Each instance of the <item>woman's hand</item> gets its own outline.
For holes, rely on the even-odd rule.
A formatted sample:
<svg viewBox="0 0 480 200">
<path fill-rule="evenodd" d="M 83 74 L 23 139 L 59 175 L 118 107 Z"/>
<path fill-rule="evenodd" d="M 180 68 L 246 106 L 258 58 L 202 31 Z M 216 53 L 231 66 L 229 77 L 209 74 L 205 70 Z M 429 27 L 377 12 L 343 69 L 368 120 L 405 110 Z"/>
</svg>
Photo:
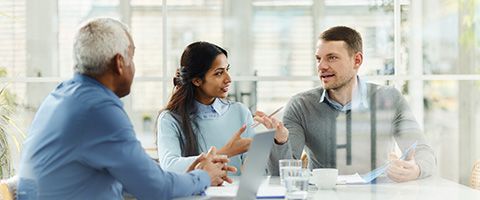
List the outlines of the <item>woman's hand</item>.
<svg viewBox="0 0 480 200">
<path fill-rule="evenodd" d="M 248 150 L 252 140 L 251 138 L 242 138 L 241 135 L 245 132 L 246 128 L 246 125 L 243 125 L 231 138 L 218 152 L 218 154 L 221 154 L 226 155 L 229 157 L 244 153 Z"/>
<path fill-rule="evenodd" d="M 207 172 L 211 179 L 211 186 L 218 186 L 222 185 L 224 181 L 231 183 L 234 181 L 228 177 L 228 172 L 236 173 L 238 171 L 235 167 L 227 165 L 229 159 L 222 155 L 217 155 L 216 147 L 211 147 L 206 155 L 202 153 L 197 158 L 190 166 L 187 170 L 187 172 L 191 171 L 195 169 L 199 169 L 203 170 Z"/>
<path fill-rule="evenodd" d="M 276 144 L 283 144 L 287 142 L 289 133 L 288 129 L 286 129 L 282 122 L 277 119 L 274 117 L 268 117 L 264 112 L 260 111 L 256 111 L 255 113 L 254 120 L 264 125 L 266 128 L 271 129 L 276 129 L 275 140 Z"/>
</svg>

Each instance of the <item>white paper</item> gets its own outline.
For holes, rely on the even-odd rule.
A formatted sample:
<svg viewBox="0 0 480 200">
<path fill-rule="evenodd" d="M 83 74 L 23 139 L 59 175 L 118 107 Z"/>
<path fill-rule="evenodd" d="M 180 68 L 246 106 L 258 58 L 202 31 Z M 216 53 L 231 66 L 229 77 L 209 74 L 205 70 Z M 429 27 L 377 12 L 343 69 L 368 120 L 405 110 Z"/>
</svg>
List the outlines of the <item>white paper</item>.
<svg viewBox="0 0 480 200">
<path fill-rule="evenodd" d="M 276 198 L 284 198 L 286 193 L 286 191 L 285 187 L 278 185 L 268 185 L 262 184 L 259 189 L 258 193 L 257 194 L 257 198 L 262 198 L 260 197 L 267 198 L 265 197 Z"/>
<path fill-rule="evenodd" d="M 237 185 L 225 183 L 223 184 L 225 185 L 216 187 L 215 186 L 207 188 L 207 189 L 205 192 L 207 196 L 216 197 L 235 197 L 238 189 L 238 185 Z"/>
<path fill-rule="evenodd" d="M 366 184 L 367 182 L 357 173 L 350 175 L 339 175 L 337 178 L 337 184 Z"/>
<path fill-rule="evenodd" d="M 205 192 L 207 196 L 214 197 L 235 197 L 238 189 L 238 185 L 230 184 L 225 184 L 225 185 L 218 187 L 209 187 Z M 259 188 L 257 195 L 257 197 L 264 197 L 262 198 L 270 197 L 274 197 L 283 198 L 285 195 L 286 191 L 284 187 L 278 185 L 274 185 L 262 184 Z"/>
</svg>

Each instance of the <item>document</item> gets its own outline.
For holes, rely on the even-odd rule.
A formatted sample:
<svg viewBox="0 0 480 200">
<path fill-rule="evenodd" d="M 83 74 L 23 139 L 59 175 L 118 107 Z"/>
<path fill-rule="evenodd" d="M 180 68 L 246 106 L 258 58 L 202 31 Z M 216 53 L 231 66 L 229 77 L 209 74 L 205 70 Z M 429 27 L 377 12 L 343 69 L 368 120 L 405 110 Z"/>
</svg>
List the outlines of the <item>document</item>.
<svg viewBox="0 0 480 200">
<path fill-rule="evenodd" d="M 352 175 L 339 175 L 337 178 L 337 184 L 364 184 L 369 183 L 384 173 L 388 168 L 391 162 L 390 161 L 375 169 L 370 172 L 363 175 L 362 176 L 357 173 L 356 173 Z M 410 153 L 410 152 L 416 148 L 418 142 L 414 142 L 407 150 L 405 150 L 400 158 L 400 160 L 405 160 Z"/>
<path fill-rule="evenodd" d="M 263 184 L 259 187 L 259 189 L 257 193 L 257 198 L 260 199 L 280 198 L 284 198 L 285 196 L 286 191 L 284 187 L 279 185 L 275 185 Z M 209 187 L 205 192 L 207 196 L 212 197 L 235 197 L 237 193 L 238 187 L 238 185 L 234 184 L 229 184 L 227 183 L 222 186 L 218 187 Z"/>
<path fill-rule="evenodd" d="M 261 185 L 257 194 L 257 199 L 266 199 L 285 198 L 286 191 L 285 187 L 278 185 Z"/>
<path fill-rule="evenodd" d="M 352 175 L 339 175 L 337 178 L 337 184 L 341 185 L 344 184 L 364 184 L 368 183 L 357 173 L 356 173 Z"/>
<path fill-rule="evenodd" d="M 235 185 L 226 183 L 222 186 L 214 187 L 209 187 L 205 192 L 207 196 L 216 197 L 235 197 L 238 189 L 238 185 Z"/>
</svg>

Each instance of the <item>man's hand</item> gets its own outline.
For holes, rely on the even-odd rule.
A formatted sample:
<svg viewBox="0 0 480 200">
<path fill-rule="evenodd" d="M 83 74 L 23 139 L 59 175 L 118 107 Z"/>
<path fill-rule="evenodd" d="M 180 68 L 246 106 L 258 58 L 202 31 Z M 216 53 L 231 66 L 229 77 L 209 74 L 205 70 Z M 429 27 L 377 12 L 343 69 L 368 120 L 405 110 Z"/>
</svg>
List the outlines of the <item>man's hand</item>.
<svg viewBox="0 0 480 200">
<path fill-rule="evenodd" d="M 229 160 L 225 156 L 217 155 L 215 147 L 211 147 L 206 155 L 200 155 L 192 164 L 189 168 L 190 170 L 195 163 L 194 169 L 201 169 L 207 172 L 211 179 L 211 186 L 218 186 L 222 185 L 224 181 L 231 183 L 233 181 L 227 176 L 227 172 L 231 172 L 235 173 L 237 171 L 235 167 L 231 166 L 227 166 L 226 164 Z"/>
<path fill-rule="evenodd" d="M 404 182 L 413 180 L 417 179 L 420 175 L 420 169 L 418 165 L 416 163 L 414 158 L 415 150 L 412 150 L 412 151 L 409 155 L 406 160 L 400 160 L 396 154 L 392 153 L 391 153 L 389 157 L 390 157 L 391 163 L 387 171 L 387 176 L 392 180 L 396 182 Z"/>
<path fill-rule="evenodd" d="M 206 157 L 204 153 L 201 153 L 194 161 L 187 169 L 186 171 L 187 173 L 196 169 L 197 165 L 198 165 L 203 161 L 207 158 Z"/>
<path fill-rule="evenodd" d="M 245 132 L 246 128 L 246 125 L 243 125 L 231 138 L 218 152 L 220 154 L 227 155 L 228 157 L 232 157 L 236 155 L 244 153 L 248 150 L 252 140 L 251 138 L 242 138 L 241 135 Z"/>
<path fill-rule="evenodd" d="M 268 129 L 276 129 L 275 140 L 277 143 L 282 144 L 286 143 L 288 139 L 289 133 L 288 129 L 286 129 L 282 122 L 277 119 L 274 117 L 268 117 L 264 112 L 260 111 L 256 111 L 255 113 L 254 120 L 262 124 Z"/>
<path fill-rule="evenodd" d="M 227 164 L 229 161 L 228 157 L 225 155 L 216 155 L 212 160 L 213 163 L 218 163 L 223 164 L 223 166 L 222 170 L 229 172 L 236 173 L 237 171 L 237 169 L 233 166 L 228 166 Z M 221 178 L 223 179 L 223 180 L 229 183 L 233 183 L 233 180 L 227 176 L 225 176 Z"/>
</svg>

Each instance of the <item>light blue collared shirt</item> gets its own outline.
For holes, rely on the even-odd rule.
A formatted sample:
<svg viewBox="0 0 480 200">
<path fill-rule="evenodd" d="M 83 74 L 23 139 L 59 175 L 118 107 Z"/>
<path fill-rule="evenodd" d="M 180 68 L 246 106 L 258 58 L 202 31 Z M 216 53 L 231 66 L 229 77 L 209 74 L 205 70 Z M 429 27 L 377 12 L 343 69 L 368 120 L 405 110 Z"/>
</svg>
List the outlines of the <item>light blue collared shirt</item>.
<svg viewBox="0 0 480 200">
<path fill-rule="evenodd" d="M 353 90 L 352 101 L 348 102 L 347 104 L 342 106 L 341 104 L 334 100 L 330 98 L 328 93 L 327 90 L 323 90 L 323 92 L 320 98 L 320 103 L 326 101 L 327 104 L 334 109 L 342 112 L 346 112 L 353 109 L 356 110 L 361 110 L 368 109 L 368 105 L 367 94 L 368 94 L 367 87 L 366 83 L 358 76 L 357 77 L 357 85 L 358 87 Z"/>
<path fill-rule="evenodd" d="M 51 93 L 47 96 L 37 112 L 33 121 L 27 138 L 24 144 L 17 194 L 19 200 L 28 199 L 122 199 L 122 189 L 140 199 L 168 199 L 202 193 L 210 184 L 210 178 L 204 170 L 198 170 L 180 174 L 164 171 L 147 155 L 137 139 L 130 121 L 119 98 L 109 89 L 96 80 L 84 75 L 76 74 L 73 79 L 63 82 Z"/>
<path fill-rule="evenodd" d="M 198 117 L 202 119 L 214 119 L 219 117 L 225 113 L 228 109 L 230 107 L 230 103 L 228 101 L 220 99 L 221 98 L 216 98 L 212 104 L 210 105 L 206 105 L 199 102 L 195 100 L 195 105 L 197 109 L 197 112 L 195 113 L 196 117 Z"/>
<path fill-rule="evenodd" d="M 199 126 L 194 128 L 200 149 L 200 152 L 206 152 L 211 146 L 215 146 L 217 150 L 224 146 L 239 129 L 245 124 L 247 128 L 241 137 L 252 137 L 255 131 L 249 125 L 253 124 L 253 120 L 252 115 L 248 108 L 241 103 L 224 100 L 218 98 L 210 105 L 205 105 L 195 100 L 196 112 L 191 115 L 191 119 Z M 164 169 L 176 172 L 180 172 L 185 171 L 188 167 L 198 156 L 183 157 L 180 145 L 180 140 L 182 128 L 179 123 L 175 120 L 170 111 L 163 111 L 159 116 L 157 123 L 157 140 L 158 154 L 160 166 Z M 240 174 L 240 168 L 243 162 L 243 155 L 238 155 L 230 158 L 229 165 L 235 166 L 238 170 L 237 176 Z"/>
</svg>

